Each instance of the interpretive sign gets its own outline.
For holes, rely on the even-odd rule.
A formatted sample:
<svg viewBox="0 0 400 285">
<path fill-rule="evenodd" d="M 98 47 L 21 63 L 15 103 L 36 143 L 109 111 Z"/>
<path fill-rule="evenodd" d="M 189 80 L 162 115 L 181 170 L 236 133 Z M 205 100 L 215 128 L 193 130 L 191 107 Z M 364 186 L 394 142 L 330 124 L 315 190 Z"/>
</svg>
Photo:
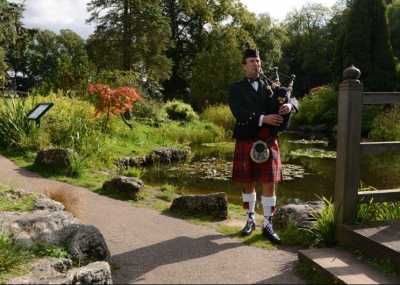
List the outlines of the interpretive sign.
<svg viewBox="0 0 400 285">
<path fill-rule="evenodd" d="M 36 123 L 38 123 L 40 122 L 40 118 L 52 107 L 53 107 L 54 103 L 40 103 L 32 110 L 27 114 L 27 119 L 36 121 Z"/>
</svg>

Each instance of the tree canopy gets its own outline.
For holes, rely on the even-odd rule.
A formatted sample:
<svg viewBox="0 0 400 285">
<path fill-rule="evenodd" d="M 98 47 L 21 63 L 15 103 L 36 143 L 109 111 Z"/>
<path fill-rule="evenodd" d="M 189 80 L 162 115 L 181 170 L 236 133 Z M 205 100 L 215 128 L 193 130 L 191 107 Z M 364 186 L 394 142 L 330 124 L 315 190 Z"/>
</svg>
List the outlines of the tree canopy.
<svg viewBox="0 0 400 285">
<path fill-rule="evenodd" d="M 350 13 L 347 20 L 342 52 L 343 62 L 342 69 L 353 64 L 361 69 L 365 89 L 371 91 L 391 91 L 396 89 L 397 82 L 394 57 L 389 35 L 389 31 L 385 11 L 385 4 L 383 0 L 354 0 L 351 5 Z"/>
<path fill-rule="evenodd" d="M 28 29 L 21 24 L 22 7 L 5 0 L 0 0 L 0 86 L 6 82 L 6 74 L 20 74 L 33 85 L 45 93 L 56 89 L 84 91 L 89 82 L 110 84 L 115 87 L 119 84 L 135 85 L 153 96 L 162 97 L 166 100 L 182 99 L 200 109 L 207 105 L 225 102 L 228 85 L 243 76 L 241 64 L 241 53 L 246 42 L 259 49 L 265 72 L 277 65 L 283 72 L 296 74 L 295 95 L 302 96 L 315 87 L 340 81 L 342 72 L 349 64 L 356 64 L 362 71 L 366 90 L 394 90 L 396 85 L 395 61 L 400 66 L 400 0 L 387 1 L 381 0 L 338 0 L 336 5 L 328 7 L 315 3 L 308 4 L 289 13 L 283 22 L 276 21 L 267 14 L 254 15 L 238 0 L 90 0 L 87 7 L 90 14 L 88 22 L 95 25 L 95 31 L 85 40 L 71 30 L 56 31 Z"/>
</svg>

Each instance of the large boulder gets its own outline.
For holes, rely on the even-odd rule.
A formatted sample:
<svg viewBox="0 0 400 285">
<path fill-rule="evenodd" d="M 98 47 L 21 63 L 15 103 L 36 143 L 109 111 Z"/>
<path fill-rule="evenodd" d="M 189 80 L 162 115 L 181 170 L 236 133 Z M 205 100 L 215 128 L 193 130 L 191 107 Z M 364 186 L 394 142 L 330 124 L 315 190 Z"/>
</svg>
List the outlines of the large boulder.
<svg viewBox="0 0 400 285">
<path fill-rule="evenodd" d="M 185 213 L 193 215 L 206 215 L 218 220 L 223 220 L 227 219 L 228 215 L 228 201 L 226 193 L 213 193 L 215 194 L 203 195 L 183 196 L 178 198 L 174 200 L 170 208 L 171 211 L 175 212 Z"/>
<path fill-rule="evenodd" d="M 45 243 L 55 245 L 64 245 L 65 240 L 72 234 L 67 230 L 70 225 L 79 224 L 79 221 L 69 213 L 64 211 L 51 211 L 45 210 L 43 211 L 35 211 L 31 213 L 0 213 L 0 228 L 7 233 L 11 235 L 16 242 L 23 246 L 28 247 L 32 246 L 35 243 Z"/>
<path fill-rule="evenodd" d="M 81 264 L 86 264 L 93 261 L 101 261 L 110 259 L 110 253 L 104 237 L 98 229 L 91 225 L 83 225 L 69 213 L 64 211 L 55 211 L 41 210 L 28 213 L 22 213 L 4 212 L 0 213 L 0 234 L 11 236 L 16 243 L 25 247 L 31 247 L 35 244 L 40 243 L 66 247 L 73 260 L 77 261 Z"/>
<path fill-rule="evenodd" d="M 86 264 L 92 261 L 100 261 L 109 260 L 110 256 L 110 252 L 103 236 L 99 230 L 95 227 L 91 225 L 74 225 L 69 227 L 70 231 L 75 233 L 67 240 L 67 245 L 68 251 L 74 260 L 78 260 L 82 264 Z M 71 228 L 76 228 L 72 231 Z"/>
<path fill-rule="evenodd" d="M 25 276 L 10 279 L 6 284 L 112 284 L 112 279 L 110 265 L 106 262 L 98 262 L 92 263 L 84 267 L 76 268 L 72 268 L 72 261 L 68 259 L 45 258 L 33 264 L 31 273 Z"/>
<path fill-rule="evenodd" d="M 38 167 L 51 170 L 56 172 L 60 172 L 69 173 L 72 171 L 71 157 L 74 153 L 68 149 L 49 149 L 47 150 L 43 150 L 39 151 L 36 157 L 34 164 Z"/>
<path fill-rule="evenodd" d="M 273 218 L 274 225 L 278 228 L 286 228 L 291 220 L 297 227 L 306 228 L 311 228 L 314 224 L 316 220 L 315 216 L 322 211 L 324 207 L 324 203 L 321 201 L 312 201 L 314 202 L 309 202 L 302 204 L 289 204 L 278 208 Z"/>
<path fill-rule="evenodd" d="M 103 185 L 103 189 L 106 191 L 119 192 L 127 194 L 135 198 L 139 191 L 144 187 L 144 183 L 140 179 L 131 177 L 120 176 L 118 177 L 111 179 L 113 180 L 106 181 Z"/>
</svg>

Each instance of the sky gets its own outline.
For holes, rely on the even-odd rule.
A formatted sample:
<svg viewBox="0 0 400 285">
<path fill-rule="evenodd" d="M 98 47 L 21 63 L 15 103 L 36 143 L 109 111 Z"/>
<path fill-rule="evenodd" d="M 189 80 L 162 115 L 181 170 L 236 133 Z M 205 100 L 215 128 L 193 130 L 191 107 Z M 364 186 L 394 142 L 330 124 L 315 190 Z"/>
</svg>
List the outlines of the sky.
<svg viewBox="0 0 400 285">
<path fill-rule="evenodd" d="M 11 0 L 15 2 L 25 1 L 24 23 L 26 27 L 33 28 L 49 29 L 57 32 L 61 29 L 70 29 L 80 34 L 82 37 L 87 38 L 94 30 L 94 26 L 86 24 L 86 20 L 89 16 L 86 9 L 86 4 L 89 0 Z M 288 12 L 296 8 L 300 8 L 308 2 L 315 2 L 330 6 L 334 4 L 337 0 L 240 0 L 247 6 L 249 10 L 257 14 L 264 13 L 269 13 L 272 18 L 279 20 L 283 20 Z"/>
</svg>

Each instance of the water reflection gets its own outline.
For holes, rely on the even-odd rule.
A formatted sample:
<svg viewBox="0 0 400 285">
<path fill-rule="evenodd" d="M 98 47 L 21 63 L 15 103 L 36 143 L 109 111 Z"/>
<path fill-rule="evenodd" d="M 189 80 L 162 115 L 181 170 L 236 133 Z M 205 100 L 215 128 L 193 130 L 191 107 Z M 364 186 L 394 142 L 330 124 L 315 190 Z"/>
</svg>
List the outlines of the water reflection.
<svg viewBox="0 0 400 285">
<path fill-rule="evenodd" d="M 241 204 L 241 186 L 233 184 L 230 180 L 218 175 L 212 175 L 214 171 L 221 172 L 221 164 L 225 164 L 225 168 L 222 172 L 229 178 L 233 156 L 234 143 L 228 142 L 221 144 L 208 144 L 192 148 L 194 155 L 190 164 L 192 168 L 186 169 L 184 167 L 170 166 L 154 167 L 146 170 L 143 179 L 148 184 L 158 186 L 167 183 L 175 185 L 185 194 L 202 194 L 218 192 L 226 192 L 231 203 Z M 280 147 L 284 164 L 288 164 L 300 166 L 304 169 L 305 174 L 303 178 L 296 177 L 292 180 L 280 183 L 279 188 L 278 204 L 282 205 L 291 202 L 300 202 L 314 200 L 322 196 L 329 198 L 333 197 L 335 178 L 335 160 L 331 154 L 333 150 L 328 148 L 326 141 L 307 141 L 292 135 L 280 136 Z M 383 156 L 371 157 L 363 157 L 361 163 L 361 180 L 366 184 L 382 189 L 395 188 L 400 186 L 400 155 L 387 154 Z M 203 159 L 213 159 L 207 164 L 202 164 Z M 319 153 L 325 153 L 330 155 L 320 157 Z M 203 174 L 207 172 L 212 173 L 207 177 Z M 319 156 L 312 156 L 315 152 Z"/>
</svg>

